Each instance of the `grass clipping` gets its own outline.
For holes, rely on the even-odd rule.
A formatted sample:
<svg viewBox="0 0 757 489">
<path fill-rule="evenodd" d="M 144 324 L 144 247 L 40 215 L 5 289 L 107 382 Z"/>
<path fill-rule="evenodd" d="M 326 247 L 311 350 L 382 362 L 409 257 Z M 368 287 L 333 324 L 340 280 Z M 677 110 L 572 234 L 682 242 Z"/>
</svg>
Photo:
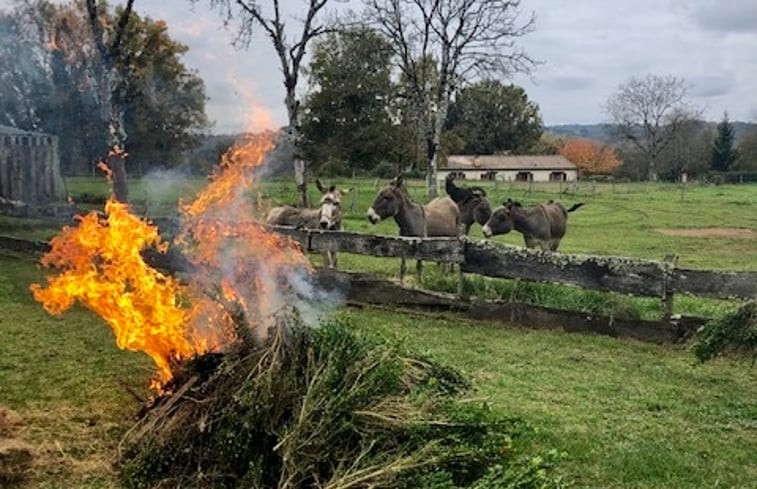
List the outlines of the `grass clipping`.
<svg viewBox="0 0 757 489">
<path fill-rule="evenodd" d="M 737 310 L 707 323 L 698 334 L 698 341 L 694 348 L 694 352 L 700 362 L 704 362 L 724 353 L 730 352 L 751 359 L 753 364 L 757 359 L 757 301 L 751 301 L 744 304 Z"/>
<path fill-rule="evenodd" d="M 332 322 L 316 329 L 308 328 L 289 318 L 255 348 L 244 347 L 217 357 L 200 357 L 177 376 L 173 394 L 162 397 L 125 436 L 120 447 L 120 472 L 126 487 L 239 488 L 313 488 L 336 489 L 359 488 L 539 488 L 560 487 L 560 481 L 550 473 L 556 453 L 538 457 L 517 453 L 517 439 L 529 430 L 523 422 L 495 415 L 485 404 L 461 399 L 469 384 L 456 372 L 421 357 L 409 355 L 394 343 L 353 332 L 345 322 Z"/>
</svg>

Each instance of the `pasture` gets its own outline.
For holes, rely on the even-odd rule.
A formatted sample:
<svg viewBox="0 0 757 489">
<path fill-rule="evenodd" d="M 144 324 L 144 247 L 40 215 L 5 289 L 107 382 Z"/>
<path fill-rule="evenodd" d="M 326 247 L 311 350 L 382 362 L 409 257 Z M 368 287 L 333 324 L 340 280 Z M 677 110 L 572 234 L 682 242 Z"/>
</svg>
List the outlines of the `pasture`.
<svg viewBox="0 0 757 489">
<path fill-rule="evenodd" d="M 524 418 L 535 428 L 526 442 L 545 450 L 554 448 L 566 454 L 558 469 L 577 487 L 610 488 L 751 487 L 757 476 L 757 370 L 729 357 L 699 366 L 686 346 L 661 346 L 595 336 L 504 328 L 451 315 L 410 316 L 369 308 L 335 310 L 358 328 L 391 336 L 465 372 L 474 379 L 475 397 L 484 398 L 503 413 Z M 118 487 L 111 464 L 120 437 L 129 426 L 138 404 L 126 388 L 143 395 L 152 369 L 146 356 L 118 350 L 108 326 L 86 310 L 78 309 L 59 317 L 50 317 L 31 297 L 27 287 L 43 275 L 30 257 L 0 254 L 0 404 L 20 414 L 19 436 L 37 447 L 35 477 L 28 487 Z M 757 229 L 757 186 L 691 186 L 682 195 L 678 186 L 661 184 L 583 184 L 559 198 L 567 204 L 581 201 L 587 204 L 571 216 L 560 251 L 658 259 L 675 252 L 683 266 L 757 271 L 757 239 L 732 231 L 723 236 L 682 236 L 658 231 L 709 228 Z M 471 283 L 472 291 L 495 296 L 524 294 L 539 302 L 583 303 L 577 307 L 626 309 L 629 314 L 650 314 L 660 306 L 654 301 L 546 286 L 515 286 L 505 281 L 482 280 Z M 332 183 L 357 190 L 342 203 L 347 231 L 397 234 L 393 221 L 372 226 L 364 215 L 378 189 L 375 180 L 342 180 Z M 197 190 L 202 180 L 159 186 L 131 185 L 135 211 L 157 217 L 175 215 L 176 196 Z M 558 197 L 558 184 L 527 186 L 502 184 L 485 186 L 493 205 L 509 197 L 527 204 Z M 5 218 L 0 221 L 0 234 L 39 239 L 49 238 L 58 229 L 46 222 Z M 398 272 L 397 260 L 342 255 L 339 267 L 391 276 Z M 69 179 L 67 185 L 74 198 L 86 195 L 81 207 L 96 208 L 108 189 L 97 179 Z M 274 203 L 293 203 L 295 195 L 287 182 L 265 183 L 251 198 L 271 199 Z M 677 311 L 716 313 L 734 306 L 729 303 L 683 298 L 676 301 Z M 440 288 L 450 287 L 447 277 L 430 267 L 424 285 Z M 422 200 L 422 182 L 413 181 L 409 189 L 416 200 Z M 515 233 L 496 239 L 521 246 L 521 236 Z M 473 236 L 481 237 L 480 226 L 474 226 Z"/>
</svg>

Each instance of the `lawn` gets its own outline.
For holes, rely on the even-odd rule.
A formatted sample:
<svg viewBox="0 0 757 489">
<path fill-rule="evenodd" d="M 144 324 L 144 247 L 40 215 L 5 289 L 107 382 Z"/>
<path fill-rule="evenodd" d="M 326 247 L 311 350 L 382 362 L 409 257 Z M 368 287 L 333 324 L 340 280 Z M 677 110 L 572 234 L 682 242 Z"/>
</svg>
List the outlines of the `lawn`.
<svg viewBox="0 0 757 489">
<path fill-rule="evenodd" d="M 583 182 L 567 186 L 556 183 L 510 183 L 474 182 L 485 187 L 494 206 L 509 197 L 526 205 L 558 198 L 567 204 L 583 201 L 586 205 L 570 215 L 567 235 L 562 241 L 560 250 L 565 252 L 636 257 L 659 260 L 668 255 L 677 254 L 679 267 L 712 269 L 757 270 L 757 185 L 713 185 L 691 184 L 684 188 L 673 184 L 626 183 L 622 184 Z M 492 299 L 510 299 L 597 314 L 656 320 L 660 314 L 659 300 L 579 290 L 575 288 L 545 284 L 528 284 L 470 276 L 466 286 L 469 294 Z M 193 195 L 207 180 L 197 178 L 191 179 L 174 175 L 129 182 L 135 212 L 153 217 L 176 216 L 179 197 Z M 372 226 L 364 215 L 385 180 L 365 179 L 338 179 L 327 183 L 354 190 L 343 202 L 344 228 L 349 231 L 382 234 L 397 234 L 397 227 L 391 219 Z M 68 178 L 67 189 L 83 209 L 102 208 L 95 202 L 105 200 L 109 189 L 103 178 Z M 342 269 L 369 271 L 382 276 L 396 276 L 399 271 L 398 260 L 341 254 L 340 265 Z M 41 239 L 53 236 L 57 228 L 48 222 L 0 218 L 0 234 Z M 250 202 L 258 199 L 271 205 L 295 203 L 296 199 L 291 182 L 278 180 L 264 183 L 249 193 Z M 733 304 L 678 295 L 674 305 L 674 313 L 711 317 L 732 308 Z M 454 276 L 442 274 L 428 266 L 422 285 L 430 289 L 454 292 L 457 288 Z M 697 229 L 723 228 L 747 231 L 747 235 L 730 237 L 678 236 L 662 232 Z M 416 201 L 425 201 L 424 182 L 412 179 L 408 184 L 410 193 Z M 497 241 L 522 246 L 522 238 L 518 232 L 496 237 Z M 480 226 L 474 225 L 472 237 L 483 239 Z M 317 199 L 316 185 L 311 185 L 311 198 Z M 313 262 L 318 263 L 321 257 L 313 255 Z"/>
<path fill-rule="evenodd" d="M 359 328 L 394 336 L 468 373 L 474 380 L 476 396 L 488 399 L 497 410 L 527 419 L 536 430 L 530 441 L 541 449 L 556 448 L 568 454 L 559 469 L 578 487 L 692 487 L 753 487 L 757 472 L 757 369 L 729 358 L 698 366 L 686 347 L 666 347 L 588 335 L 525 330 L 467 321 L 460 316 L 416 317 L 367 308 L 336 310 Z M 35 478 L 28 487 L 118 487 L 110 461 L 139 404 L 128 390 L 143 395 L 152 366 L 145 355 L 117 350 L 111 330 L 88 311 L 77 309 L 60 317 L 50 317 L 30 296 L 28 284 L 42 279 L 42 273 L 29 256 L 0 255 L 0 405 L 18 412 L 23 420 L 18 435 L 38 447 Z M 726 228 L 757 229 L 757 185 L 690 186 L 684 190 L 668 184 L 581 184 L 559 196 L 567 205 L 581 201 L 586 205 L 570 216 L 568 232 L 560 251 L 631 256 L 657 259 L 674 252 L 683 267 L 757 270 L 757 243 L 754 239 L 669 236 L 657 229 Z M 468 283 L 472 293 L 576 308 L 589 311 L 651 318 L 659 313 L 659 301 L 559 287 L 474 278 Z M 174 216 L 179 195 L 192 195 L 205 181 L 170 178 L 148 183 L 131 182 L 134 212 L 155 217 Z M 354 191 L 343 203 L 346 230 L 396 235 L 396 227 L 391 220 L 372 227 L 364 215 L 382 182 L 374 179 L 333 181 Z M 508 197 L 530 204 L 558 197 L 558 184 L 485 186 L 494 204 Z M 101 180 L 84 178 L 67 180 L 67 189 L 84 209 L 97 209 L 109 190 Z M 50 238 L 58 228 L 50 222 L 1 218 L 0 234 L 37 239 Z M 397 260 L 344 255 L 339 258 L 341 268 L 372 271 L 385 276 L 397 275 Z M 735 304 L 684 297 L 676 298 L 676 312 L 717 315 Z M 290 183 L 277 181 L 262 184 L 249 198 L 293 204 L 295 197 Z M 430 266 L 423 286 L 454 290 L 454 281 Z M 411 180 L 409 189 L 415 200 L 423 200 L 423 183 Z M 519 234 L 496 238 L 503 242 L 521 245 Z M 481 237 L 479 226 L 474 227 L 474 237 Z"/>
<path fill-rule="evenodd" d="M 481 185 L 486 189 L 493 206 L 510 197 L 527 205 L 557 198 L 568 205 L 583 201 L 585 206 L 570 215 L 567 235 L 562 241 L 560 251 L 569 252 L 660 259 L 670 254 L 677 254 L 680 265 L 693 268 L 757 270 L 757 249 L 755 237 L 694 237 L 665 235 L 660 230 L 711 228 L 757 229 L 757 184 L 719 185 L 689 184 L 683 191 L 679 185 L 662 183 L 632 183 L 616 184 L 585 182 L 568 186 L 555 183 L 536 183 L 530 187 L 524 183 L 464 182 L 460 185 Z M 131 182 L 130 191 L 136 212 L 157 217 L 175 215 L 177 202 L 181 196 L 190 196 L 205 184 L 205 179 L 165 178 Z M 366 212 L 377 192 L 386 182 L 381 179 L 338 179 L 327 183 L 354 190 L 343 203 L 344 226 L 347 231 L 396 234 L 396 225 L 390 220 L 373 227 L 366 219 Z M 249 195 L 251 199 L 259 198 L 274 204 L 292 204 L 296 201 L 293 185 L 288 181 L 265 182 Z M 75 201 L 82 197 L 104 199 L 109 192 L 104 180 L 93 178 L 68 178 L 67 187 Z M 411 180 L 408 185 L 411 196 L 418 202 L 426 201 L 424 183 L 419 180 Z M 522 237 L 516 233 L 494 238 L 505 243 L 522 245 Z M 478 225 L 473 228 L 473 236 L 483 238 Z M 311 199 L 317 199 L 316 186 L 311 184 Z M 0 233 L 4 225 L 0 220 Z"/>
<path fill-rule="evenodd" d="M 597 336 L 517 329 L 467 321 L 459 316 L 415 317 L 366 308 L 335 311 L 358 328 L 391 336 L 446 363 L 456 366 L 474 379 L 474 397 L 487 399 L 497 410 L 528 420 L 536 430 L 528 442 L 541 449 L 556 448 L 567 453 L 559 470 L 575 483 L 574 487 L 622 488 L 750 487 L 757 475 L 757 370 L 732 358 L 697 366 L 686 347 L 666 347 Z M 110 328 L 86 310 L 76 310 L 59 317 L 48 316 L 29 294 L 27 284 L 42 279 L 42 272 L 27 257 L 0 256 L 0 404 L 19 413 L 23 422 L 18 434 L 38 448 L 35 478 L 27 487 L 55 488 L 62 487 L 103 488 L 118 487 L 112 465 L 120 436 L 127 430 L 138 405 L 126 388 L 142 394 L 152 372 L 149 360 L 142 354 L 117 350 Z"/>
</svg>

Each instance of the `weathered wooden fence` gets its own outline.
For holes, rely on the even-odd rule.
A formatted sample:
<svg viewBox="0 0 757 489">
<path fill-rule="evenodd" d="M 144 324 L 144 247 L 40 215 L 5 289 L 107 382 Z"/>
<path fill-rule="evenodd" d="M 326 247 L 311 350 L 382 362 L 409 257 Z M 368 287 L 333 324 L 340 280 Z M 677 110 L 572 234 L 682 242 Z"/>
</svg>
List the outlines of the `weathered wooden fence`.
<svg viewBox="0 0 757 489">
<path fill-rule="evenodd" d="M 473 319 L 502 320 L 535 328 L 558 328 L 568 331 L 585 331 L 661 342 L 676 341 L 690 336 L 705 320 L 698 318 L 670 317 L 673 294 L 680 293 L 712 298 L 746 300 L 757 298 L 757 272 L 701 270 L 678 268 L 673 260 L 656 261 L 630 258 L 541 252 L 487 241 L 469 239 L 431 238 L 426 239 L 371 235 L 356 233 L 271 227 L 272 231 L 289 236 L 309 252 L 333 251 L 373 256 L 424 260 L 459 264 L 462 281 L 465 273 L 491 277 L 570 285 L 589 289 L 662 299 L 662 320 L 648 321 L 599 316 L 532 305 L 497 301 L 487 301 L 410 288 L 365 274 L 320 270 L 319 277 L 324 287 L 338 287 L 348 301 L 355 304 L 366 303 L 395 308 L 458 311 Z M 144 256 L 155 266 L 175 271 L 188 271 L 191 266 L 179 253 L 168 256 L 149 251 Z M 48 247 L 47 243 L 0 236 L 0 248 L 20 252 L 44 252 Z"/>
<path fill-rule="evenodd" d="M 490 277 L 562 284 L 603 291 L 669 299 L 673 293 L 681 293 L 710 298 L 747 300 L 757 298 L 757 272 L 735 271 L 696 270 L 677 267 L 672 259 L 658 261 L 634 258 L 545 252 L 488 241 L 465 238 L 410 238 L 332 231 L 308 230 L 283 227 L 271 227 L 275 232 L 289 236 L 298 242 L 308 252 L 334 251 L 374 256 L 425 260 L 460 264 L 462 272 Z"/>
</svg>

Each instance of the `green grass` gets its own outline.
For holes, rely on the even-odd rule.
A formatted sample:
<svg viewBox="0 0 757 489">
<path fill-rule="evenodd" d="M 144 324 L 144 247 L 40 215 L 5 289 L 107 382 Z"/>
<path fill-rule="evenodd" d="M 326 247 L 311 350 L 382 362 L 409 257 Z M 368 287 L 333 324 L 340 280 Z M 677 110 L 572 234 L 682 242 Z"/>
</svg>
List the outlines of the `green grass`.
<svg viewBox="0 0 757 489">
<path fill-rule="evenodd" d="M 555 183 L 534 184 L 531 193 L 527 185 L 520 183 L 494 185 L 489 182 L 474 182 L 485 187 L 494 206 L 509 197 L 528 205 L 557 198 L 569 205 L 579 201 L 587 204 L 570 216 L 567 234 L 559 247 L 562 252 L 638 257 L 658 260 L 669 254 L 677 254 L 679 266 L 714 269 L 757 270 L 757 247 L 753 239 L 679 237 L 660 234 L 656 229 L 727 227 L 757 229 L 757 185 L 689 185 L 682 196 L 679 185 L 661 183 L 611 184 L 583 182 L 560 196 L 560 186 Z M 156 217 L 175 215 L 177 202 L 181 196 L 190 197 L 207 182 L 203 179 L 178 179 L 153 181 L 130 181 L 130 192 L 135 212 Z M 376 179 L 342 179 L 327 183 L 355 189 L 343 202 L 345 230 L 383 234 L 397 234 L 396 226 L 391 219 L 374 226 L 367 221 L 365 214 L 377 192 L 386 182 Z M 68 177 L 66 187 L 75 200 L 83 196 L 105 198 L 108 194 L 108 187 L 104 180 L 98 178 Z M 261 184 L 251 197 L 259 196 L 273 204 L 292 204 L 297 201 L 290 181 L 274 181 Z M 423 181 L 411 180 L 408 189 L 416 201 L 426 201 Z M 522 245 L 522 237 L 517 232 L 494 238 L 509 244 Z M 368 268 L 385 269 L 384 261 L 372 262 L 363 260 Z M 473 227 L 472 237 L 483 238 L 479 225 Z M 0 232 L 4 232 L 9 224 L 0 220 Z M 317 198 L 317 191 L 312 184 L 311 198 Z M 357 260 L 348 258 L 345 264 L 350 265 Z"/>
<path fill-rule="evenodd" d="M 757 185 L 689 185 L 682 193 L 679 185 L 661 183 L 611 184 L 584 182 L 569 186 L 567 193 L 560 194 L 564 187 L 556 183 L 533 184 L 474 182 L 485 187 L 494 205 L 510 197 L 527 205 L 558 198 L 568 205 L 579 201 L 587 204 L 569 217 L 568 231 L 559 248 L 564 252 L 626 256 L 659 260 L 670 254 L 677 254 L 679 266 L 712 269 L 757 270 L 757 239 L 686 237 L 664 235 L 656 229 L 729 227 L 757 229 Z M 636 298 L 618 294 L 608 294 L 549 284 L 528 284 L 469 276 L 466 288 L 468 294 L 490 299 L 512 299 L 554 307 L 573 309 L 589 313 L 648 319 L 659 318 L 660 306 L 658 299 Z M 176 215 L 178 199 L 182 196 L 189 198 L 207 182 L 203 179 L 165 178 L 130 181 L 130 190 L 134 211 L 141 215 L 160 217 Z M 397 234 L 396 224 L 391 219 L 374 226 L 367 221 L 365 214 L 377 192 L 386 182 L 376 179 L 342 179 L 327 183 L 354 190 L 343 203 L 345 229 L 349 231 L 392 235 Z M 0 234 L 37 239 L 50 239 L 58 229 L 45 222 L 0 217 Z M 340 268 L 370 272 L 387 277 L 396 277 L 399 271 L 399 260 L 340 254 Z M 733 303 L 677 296 L 673 313 L 711 317 L 733 308 Z M 91 201 L 106 198 L 109 191 L 107 183 L 102 178 L 67 178 L 67 188 L 75 200 Z M 295 203 L 296 196 L 291 182 L 278 180 L 264 183 L 250 193 L 250 201 L 259 197 L 273 205 Z M 441 275 L 432 267 L 426 267 L 427 273 L 421 285 L 436 290 L 455 292 L 455 276 Z M 408 183 L 410 193 L 417 202 L 426 201 L 423 181 L 412 180 Z M 501 242 L 522 246 L 522 237 L 517 232 L 494 238 Z M 480 226 L 474 225 L 472 237 L 483 239 Z M 80 206 L 85 209 L 102 208 L 97 203 L 85 203 Z M 311 198 L 317 198 L 317 192 L 312 184 Z M 319 263 L 321 257 L 313 255 L 313 263 Z"/>
<path fill-rule="evenodd" d="M 392 337 L 462 370 L 474 379 L 474 397 L 487 399 L 498 411 L 527 419 L 537 430 L 529 441 L 537 449 L 557 448 L 568 453 L 559 470 L 582 488 L 654 488 L 749 487 L 757 477 L 757 369 L 723 357 L 700 367 L 686 348 L 660 346 L 598 336 L 505 328 L 452 315 L 418 317 L 367 309 L 342 309 L 336 313 L 347 317 L 355 327 Z M 21 414 L 23 425 L 18 435 L 38 447 L 35 478 L 27 487 L 84 487 L 89 488 L 118 487 L 110 462 L 114 459 L 119 438 L 131 424 L 137 404 L 123 385 L 142 393 L 153 370 L 146 355 L 118 350 L 109 327 L 86 310 L 77 309 L 60 317 L 49 316 L 32 298 L 27 285 L 42 279 L 42 271 L 28 258 L 0 255 L 0 404 Z"/>
<path fill-rule="evenodd" d="M 712 364 L 694 365 L 693 355 L 687 350 L 593 336 L 503 328 L 479 323 L 471 323 L 457 317 L 417 318 L 367 309 L 342 313 L 363 329 L 396 336 L 413 347 L 426 350 L 434 357 L 454 365 L 473 377 L 478 393 L 504 412 L 529 419 L 538 428 L 534 443 L 545 448 L 555 447 L 569 454 L 561 468 L 576 487 L 609 488 L 671 488 L 752 487 L 757 477 L 757 373 L 745 365 L 721 359 Z"/>
</svg>

